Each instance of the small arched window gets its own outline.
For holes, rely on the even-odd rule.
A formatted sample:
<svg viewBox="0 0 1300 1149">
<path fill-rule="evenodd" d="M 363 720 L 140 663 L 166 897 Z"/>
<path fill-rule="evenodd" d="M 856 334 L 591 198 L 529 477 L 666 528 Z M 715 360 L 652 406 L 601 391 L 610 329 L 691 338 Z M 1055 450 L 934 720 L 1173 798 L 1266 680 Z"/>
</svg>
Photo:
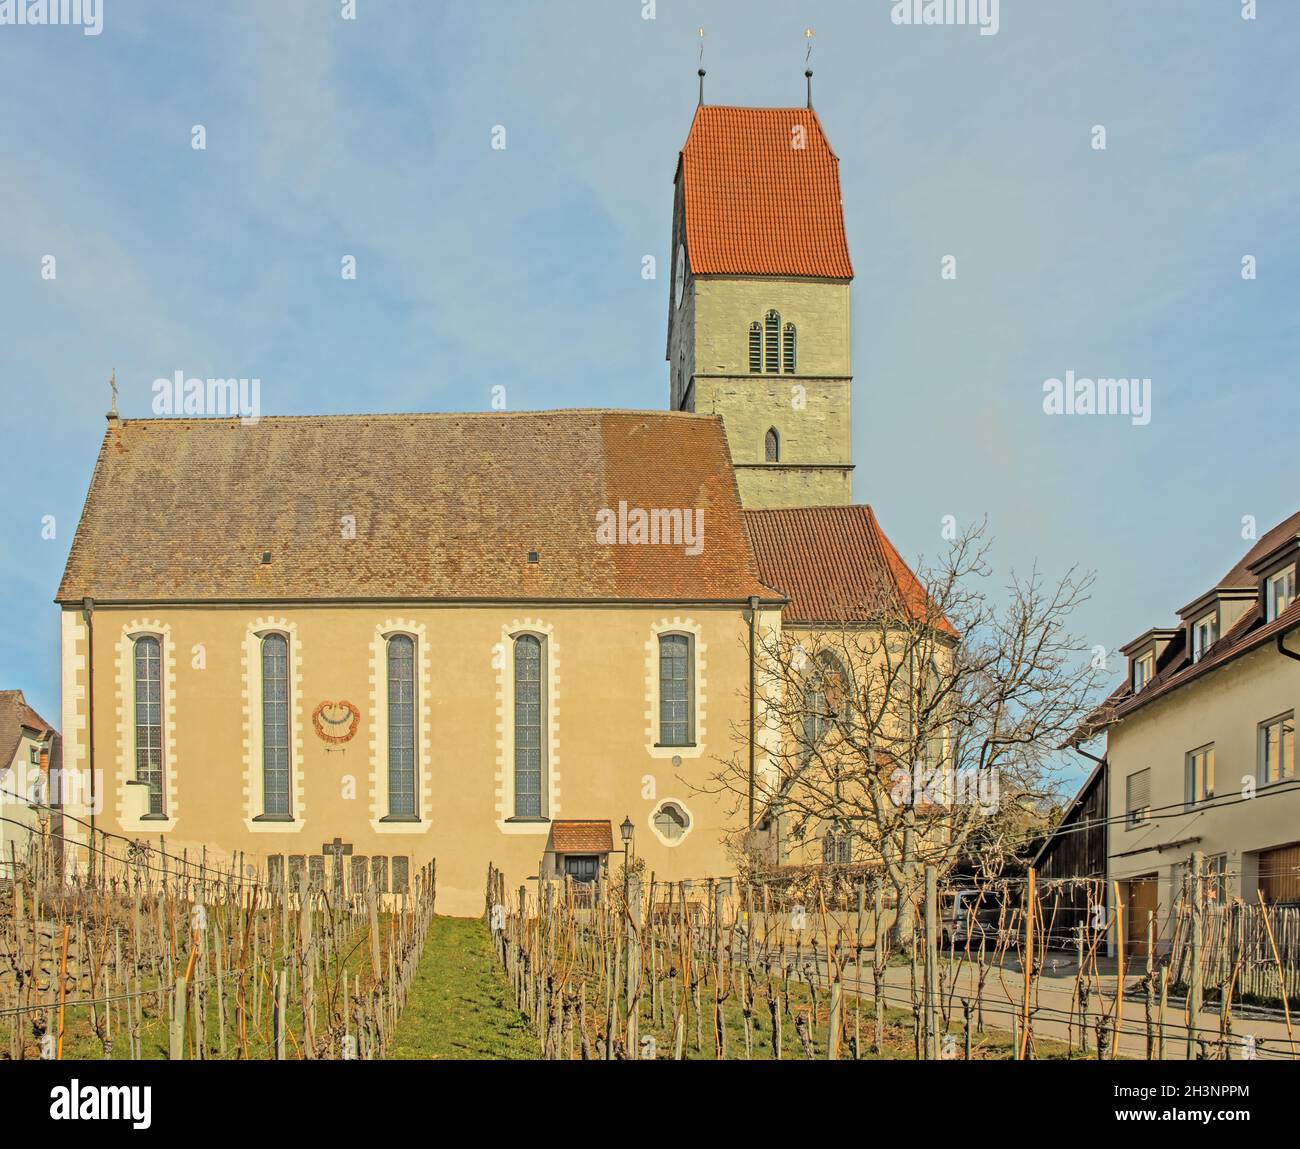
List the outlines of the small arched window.
<svg viewBox="0 0 1300 1149">
<path fill-rule="evenodd" d="M 388 724 L 388 817 L 395 819 L 416 819 L 416 776 L 417 772 L 415 642 L 409 635 L 397 634 L 387 640 Z"/>
<path fill-rule="evenodd" d="M 796 368 L 796 329 L 794 323 L 787 323 L 784 328 L 783 337 L 783 369 L 785 373 L 794 373 Z"/>
<path fill-rule="evenodd" d="M 284 634 L 270 633 L 262 638 L 262 733 L 263 755 L 263 814 L 271 818 L 291 816 L 290 799 L 288 643 Z"/>
<path fill-rule="evenodd" d="M 158 636 L 144 635 L 134 640 L 133 651 L 136 769 L 136 780 L 148 785 L 149 817 L 165 817 L 162 728 L 161 665 L 161 645 Z"/>
<path fill-rule="evenodd" d="M 754 321 L 749 327 L 749 369 L 751 373 L 759 373 L 762 369 L 762 329 L 759 321 Z"/>
<path fill-rule="evenodd" d="M 765 368 L 767 373 L 777 373 L 779 369 L 780 314 L 776 311 L 771 309 L 765 317 Z"/>
<path fill-rule="evenodd" d="M 773 427 L 767 431 L 765 439 L 765 461 L 768 463 L 776 463 L 780 461 L 780 443 L 778 431 Z"/>
<path fill-rule="evenodd" d="M 524 634 L 514 639 L 514 817 L 539 819 L 545 816 L 543 788 L 544 764 L 543 732 L 545 728 L 542 643 L 536 635 Z"/>
</svg>

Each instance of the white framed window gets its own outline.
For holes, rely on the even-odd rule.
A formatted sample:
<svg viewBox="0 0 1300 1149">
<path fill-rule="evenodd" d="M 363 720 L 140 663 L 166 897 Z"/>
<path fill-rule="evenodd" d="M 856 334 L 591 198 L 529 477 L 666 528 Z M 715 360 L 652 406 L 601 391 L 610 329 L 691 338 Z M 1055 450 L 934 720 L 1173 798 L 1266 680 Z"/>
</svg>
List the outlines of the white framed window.
<svg viewBox="0 0 1300 1149">
<path fill-rule="evenodd" d="M 418 821 L 418 763 L 419 759 L 417 662 L 416 643 L 412 636 L 400 633 L 390 636 L 387 643 L 385 664 L 387 695 L 387 819 Z"/>
<path fill-rule="evenodd" d="M 291 788 L 289 643 L 286 634 L 270 631 L 261 638 L 261 670 L 262 812 L 264 818 L 292 818 Z"/>
<path fill-rule="evenodd" d="M 1278 618 L 1292 603 L 1296 596 L 1296 566 L 1292 565 L 1270 576 L 1266 583 L 1266 620 L 1271 622 Z"/>
<path fill-rule="evenodd" d="M 1258 779 L 1261 785 L 1269 785 L 1295 778 L 1294 745 L 1294 711 L 1260 723 L 1258 730 Z"/>
<path fill-rule="evenodd" d="M 163 748 L 162 647 L 158 635 L 146 634 L 135 638 L 133 645 L 133 697 L 135 744 L 135 780 L 148 786 L 148 818 L 166 818 Z"/>
<path fill-rule="evenodd" d="M 1126 825 L 1128 829 L 1134 829 L 1149 820 L 1151 812 L 1150 793 L 1150 769 L 1146 768 L 1128 775 L 1125 781 L 1126 807 Z"/>
<path fill-rule="evenodd" d="M 1218 612 L 1214 611 L 1196 620 L 1192 626 L 1192 661 L 1197 663 L 1219 638 L 1219 619 Z"/>
<path fill-rule="evenodd" d="M 666 747 L 688 747 L 694 745 L 694 643 L 691 634 L 666 633 L 659 635 L 659 745 Z"/>
<path fill-rule="evenodd" d="M 1133 659 L 1132 672 L 1132 688 L 1134 693 L 1138 693 L 1146 687 L 1154 676 L 1155 670 L 1155 653 L 1152 649 Z"/>
<path fill-rule="evenodd" d="M 1214 797 L 1215 748 L 1213 743 L 1189 752 L 1186 756 L 1186 805 L 1191 806 L 1208 801 Z"/>
<path fill-rule="evenodd" d="M 522 819 L 542 819 L 546 817 L 546 737 L 545 644 L 541 637 L 527 633 L 515 637 L 513 645 L 514 717 L 514 817 Z"/>
</svg>

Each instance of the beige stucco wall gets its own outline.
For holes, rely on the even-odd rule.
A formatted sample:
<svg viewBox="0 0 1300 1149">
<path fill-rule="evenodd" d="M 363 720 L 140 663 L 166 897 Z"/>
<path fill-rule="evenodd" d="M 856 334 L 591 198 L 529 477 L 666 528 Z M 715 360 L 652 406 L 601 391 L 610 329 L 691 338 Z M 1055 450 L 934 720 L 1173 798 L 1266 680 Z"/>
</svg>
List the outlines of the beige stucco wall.
<svg viewBox="0 0 1300 1149">
<path fill-rule="evenodd" d="M 415 868 L 437 857 L 440 911 L 456 914 L 479 914 L 488 862 L 504 868 L 512 888 L 539 871 L 549 826 L 508 822 L 513 772 L 510 637 L 524 630 L 546 638 L 551 818 L 610 820 L 619 850 L 618 825 L 627 814 L 636 825 L 635 850 L 660 879 L 700 878 L 734 873 L 720 839 L 730 816 L 720 800 L 698 792 L 717 768 L 715 759 L 741 753 L 734 734 L 747 723 L 747 626 L 740 607 L 360 606 L 264 607 L 97 609 L 94 615 L 95 766 L 101 807 L 96 826 L 131 837 L 164 834 L 170 850 L 244 851 L 248 864 L 264 865 L 267 855 L 320 854 L 322 844 L 340 836 L 359 855 L 409 855 Z M 382 636 L 395 630 L 415 636 L 418 649 L 421 822 L 383 824 L 385 772 Z M 255 823 L 261 791 L 256 636 L 270 628 L 290 634 L 294 823 Z M 136 818 L 130 680 L 130 640 L 144 631 L 162 636 L 168 819 L 163 823 Z M 693 748 L 656 748 L 657 634 L 664 629 L 689 633 L 695 638 L 696 744 Z M 66 610 L 63 630 L 65 768 L 86 768 L 86 627 L 77 611 Z M 363 715 L 355 739 L 333 751 L 317 736 L 310 716 L 320 702 L 353 702 Z M 664 799 L 676 799 L 692 816 L 691 831 L 676 845 L 665 844 L 652 829 L 651 815 Z"/>
<path fill-rule="evenodd" d="M 1226 855 L 1227 894 L 1255 902 L 1257 885 L 1256 852 L 1300 841 L 1300 790 L 1271 792 L 1262 786 L 1251 800 L 1184 810 L 1186 754 L 1212 742 L 1215 747 L 1215 794 L 1231 801 L 1257 776 L 1258 724 L 1295 709 L 1300 701 L 1300 663 L 1282 656 L 1270 645 L 1224 665 L 1188 686 L 1141 709 L 1109 730 L 1107 756 L 1110 765 L 1109 826 L 1110 881 L 1121 881 L 1153 875 L 1159 879 L 1161 933 L 1166 935 L 1179 889 L 1181 870 L 1196 849 L 1207 856 Z M 1151 770 L 1151 805 L 1158 816 L 1129 830 L 1126 818 L 1126 777 L 1148 766 Z"/>
</svg>

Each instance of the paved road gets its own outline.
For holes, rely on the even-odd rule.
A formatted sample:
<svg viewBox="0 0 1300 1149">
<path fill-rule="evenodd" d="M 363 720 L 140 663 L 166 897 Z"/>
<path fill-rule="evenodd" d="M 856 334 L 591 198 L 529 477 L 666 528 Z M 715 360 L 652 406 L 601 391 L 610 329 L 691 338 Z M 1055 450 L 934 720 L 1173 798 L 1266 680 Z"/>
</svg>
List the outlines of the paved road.
<svg viewBox="0 0 1300 1149">
<path fill-rule="evenodd" d="M 1071 956 L 1048 956 L 1046 968 L 1036 980 L 1031 997 L 1033 1034 L 1066 1043 L 1072 1038 L 1075 1050 L 1080 1046 L 1080 1015 L 1075 1002 L 1077 963 Z M 1261 1059 L 1291 1059 L 1300 1049 L 1300 1018 L 1291 1019 L 1296 1041 L 1292 1045 L 1282 1013 L 1234 1005 L 1232 1025 L 1233 1059 L 1249 1056 L 1249 1038 L 1253 1037 L 1255 1055 Z M 984 987 L 984 1019 L 986 1028 L 1012 1031 L 1015 1016 L 1023 1016 L 1024 972 L 1013 958 L 988 972 Z M 1137 986 L 1144 969 L 1126 975 L 1119 1052 L 1120 1057 L 1147 1058 L 1145 991 Z M 1089 1005 L 1088 1049 L 1096 1056 L 1096 1020 L 1105 1013 L 1114 1018 L 1117 980 L 1114 960 L 1099 961 Z M 1165 1059 L 1180 1060 L 1187 1058 L 1186 1004 L 1182 1000 L 1170 998 L 1165 1009 Z M 906 965 L 889 965 L 884 978 L 885 1005 L 906 1010 L 912 1009 L 911 968 Z M 962 964 L 955 987 L 947 988 L 952 998 L 951 1016 L 961 1021 L 963 996 L 975 1002 L 978 972 L 974 965 Z M 1209 1044 L 1208 1057 L 1219 1057 L 1220 1019 L 1217 1002 L 1198 1014 L 1197 1038 Z M 846 972 L 846 991 L 860 989 L 868 997 L 873 987 L 870 951 L 863 955 L 863 979 L 859 988 L 850 966 Z M 1158 995 L 1153 1019 L 1158 1017 Z"/>
</svg>

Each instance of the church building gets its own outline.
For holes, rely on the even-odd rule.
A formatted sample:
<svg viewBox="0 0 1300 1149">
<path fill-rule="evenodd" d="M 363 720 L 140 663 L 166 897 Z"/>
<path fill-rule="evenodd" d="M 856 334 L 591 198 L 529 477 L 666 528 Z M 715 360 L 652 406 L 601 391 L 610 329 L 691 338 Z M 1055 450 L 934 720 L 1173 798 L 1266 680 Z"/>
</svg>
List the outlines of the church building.
<svg viewBox="0 0 1300 1149">
<path fill-rule="evenodd" d="M 440 911 L 478 914 L 489 862 L 504 870 L 513 888 L 537 876 L 587 879 L 620 863 L 626 819 L 633 853 L 662 881 L 735 874 L 726 839 L 751 827 L 756 811 L 720 796 L 711 781 L 725 760 L 762 770 L 751 651 L 756 628 L 815 627 L 855 618 L 882 593 L 914 593 L 916 583 L 867 506 L 852 504 L 849 258 L 836 159 L 813 109 L 701 106 L 677 161 L 668 321 L 669 411 L 570 410 L 506 413 L 132 419 L 111 413 L 61 585 L 64 769 L 87 783 L 67 788 L 66 810 L 107 833 L 240 863 L 279 880 L 312 880 L 399 892 L 416 869 L 436 857 Z"/>
</svg>

